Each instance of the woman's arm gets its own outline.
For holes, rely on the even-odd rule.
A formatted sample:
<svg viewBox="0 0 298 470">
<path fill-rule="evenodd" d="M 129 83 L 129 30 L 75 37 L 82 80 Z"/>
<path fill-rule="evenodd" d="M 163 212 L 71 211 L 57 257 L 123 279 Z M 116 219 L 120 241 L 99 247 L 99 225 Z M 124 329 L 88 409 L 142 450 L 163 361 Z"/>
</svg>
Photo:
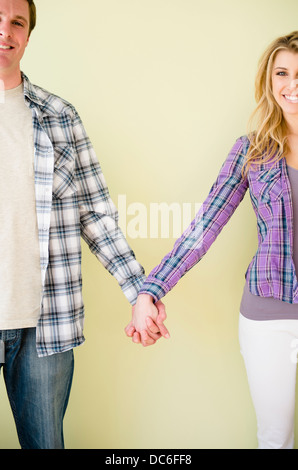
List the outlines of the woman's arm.
<svg viewBox="0 0 298 470">
<path fill-rule="evenodd" d="M 152 270 L 139 292 L 139 296 L 146 295 L 156 302 L 166 295 L 177 283 L 206 253 L 243 199 L 248 187 L 248 181 L 242 171 L 249 144 L 247 137 L 242 137 L 236 141 L 221 169 L 217 178 L 194 220 L 176 242 L 171 252 L 166 255 L 158 266 Z M 142 300 L 135 309 L 133 323 L 139 332 L 146 329 L 145 320 L 151 312 L 156 315 L 153 301 L 149 302 Z"/>
</svg>

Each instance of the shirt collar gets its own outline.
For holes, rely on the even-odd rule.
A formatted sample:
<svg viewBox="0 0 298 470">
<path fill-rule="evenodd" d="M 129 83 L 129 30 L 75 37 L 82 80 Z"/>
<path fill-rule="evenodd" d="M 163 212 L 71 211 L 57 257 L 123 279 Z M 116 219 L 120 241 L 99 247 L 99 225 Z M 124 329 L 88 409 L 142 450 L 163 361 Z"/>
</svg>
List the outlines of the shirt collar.
<svg viewBox="0 0 298 470">
<path fill-rule="evenodd" d="M 27 102 L 30 107 L 38 107 L 40 112 L 44 115 L 56 115 L 57 111 L 49 98 L 49 94 L 39 87 L 37 87 L 31 83 L 27 76 L 22 72 L 21 73 L 23 82 L 25 102 Z"/>
<path fill-rule="evenodd" d="M 24 91 L 24 95 L 29 101 L 34 103 L 40 106 L 41 105 L 41 101 L 34 89 L 34 87 L 31 83 L 26 75 L 22 72 L 22 76 Z"/>
</svg>

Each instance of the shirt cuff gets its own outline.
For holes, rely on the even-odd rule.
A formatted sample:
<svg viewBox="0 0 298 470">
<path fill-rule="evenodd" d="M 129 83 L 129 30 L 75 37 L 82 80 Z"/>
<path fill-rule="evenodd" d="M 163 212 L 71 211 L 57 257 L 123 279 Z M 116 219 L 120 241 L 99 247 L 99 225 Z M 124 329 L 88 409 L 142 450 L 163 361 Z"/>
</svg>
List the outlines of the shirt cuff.
<svg viewBox="0 0 298 470">
<path fill-rule="evenodd" d="M 156 278 L 152 277 L 151 279 L 149 276 L 141 288 L 139 292 L 139 294 L 147 294 L 153 297 L 154 301 L 156 302 L 166 295 L 169 290 L 163 282 Z"/>
<path fill-rule="evenodd" d="M 124 294 L 132 306 L 136 303 L 139 292 L 146 279 L 146 275 L 139 275 L 137 276 L 133 276 L 126 281 L 121 287 L 122 290 Z"/>
</svg>

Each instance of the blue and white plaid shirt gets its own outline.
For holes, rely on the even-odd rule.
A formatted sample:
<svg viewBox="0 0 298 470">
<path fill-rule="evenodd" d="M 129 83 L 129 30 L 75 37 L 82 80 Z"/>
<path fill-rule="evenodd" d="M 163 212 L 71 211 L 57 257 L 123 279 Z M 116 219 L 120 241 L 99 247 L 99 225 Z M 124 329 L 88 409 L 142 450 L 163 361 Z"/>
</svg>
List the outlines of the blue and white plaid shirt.
<svg viewBox="0 0 298 470">
<path fill-rule="evenodd" d="M 118 225 L 118 213 L 112 201 L 97 158 L 78 114 L 72 105 L 60 98 L 30 83 L 26 76 L 22 73 L 25 101 L 32 111 L 34 134 L 34 162 L 36 205 L 40 252 L 40 260 L 43 291 L 40 316 L 36 331 L 38 356 L 45 356 L 65 351 L 84 343 L 83 329 L 84 309 L 82 294 L 81 255 L 81 236 L 104 266 L 116 279 L 130 303 L 134 305 L 139 290 L 145 279 L 143 268 L 136 260 L 134 255 Z"/>
</svg>

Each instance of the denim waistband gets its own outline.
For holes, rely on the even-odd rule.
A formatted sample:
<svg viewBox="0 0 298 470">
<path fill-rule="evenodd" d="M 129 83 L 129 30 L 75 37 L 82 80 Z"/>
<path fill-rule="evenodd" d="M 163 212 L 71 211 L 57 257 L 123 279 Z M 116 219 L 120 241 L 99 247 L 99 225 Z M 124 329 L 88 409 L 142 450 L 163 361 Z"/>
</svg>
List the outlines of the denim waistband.
<svg viewBox="0 0 298 470">
<path fill-rule="evenodd" d="M 0 330 L 0 340 L 5 341 L 3 342 L 12 340 L 16 338 L 16 336 L 20 336 L 19 335 L 22 330 L 20 329 L 13 329 L 9 330 Z"/>
</svg>

